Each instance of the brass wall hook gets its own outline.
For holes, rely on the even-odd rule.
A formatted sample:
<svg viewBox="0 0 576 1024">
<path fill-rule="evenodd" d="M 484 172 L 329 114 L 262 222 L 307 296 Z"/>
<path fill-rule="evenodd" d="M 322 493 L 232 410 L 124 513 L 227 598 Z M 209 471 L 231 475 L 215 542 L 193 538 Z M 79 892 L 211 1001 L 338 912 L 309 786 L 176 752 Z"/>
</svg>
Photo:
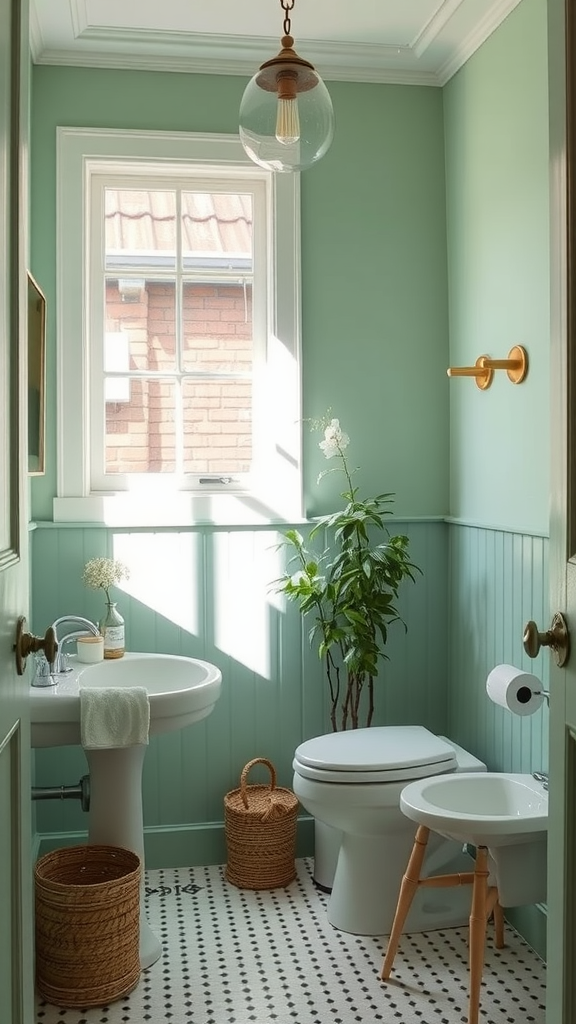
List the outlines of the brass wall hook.
<svg viewBox="0 0 576 1024">
<path fill-rule="evenodd" d="M 470 376 L 475 378 L 477 387 L 482 390 L 489 388 L 493 380 L 494 372 L 492 368 L 487 365 L 488 356 L 482 355 L 477 360 L 473 367 L 449 367 L 446 374 L 450 377 L 468 377 Z"/>
<path fill-rule="evenodd" d="M 466 377 L 470 376 L 475 378 L 477 387 L 482 390 L 489 388 L 492 382 L 495 370 L 502 369 L 506 370 L 508 378 L 513 384 L 519 384 L 525 379 L 528 371 L 528 356 L 526 350 L 521 346 L 514 346 L 509 352 L 507 359 L 497 360 L 485 355 L 480 356 L 473 367 L 450 367 L 447 371 L 448 377 Z"/>
</svg>

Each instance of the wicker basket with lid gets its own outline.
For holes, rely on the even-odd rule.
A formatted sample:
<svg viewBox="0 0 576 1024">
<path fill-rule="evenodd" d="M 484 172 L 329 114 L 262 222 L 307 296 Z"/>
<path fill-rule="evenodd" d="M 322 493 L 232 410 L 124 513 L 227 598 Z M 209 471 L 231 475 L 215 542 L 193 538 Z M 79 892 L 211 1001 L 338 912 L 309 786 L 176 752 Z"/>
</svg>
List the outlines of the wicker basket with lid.
<svg viewBox="0 0 576 1024">
<path fill-rule="evenodd" d="M 286 886 L 296 878 L 295 853 L 298 800 L 291 790 L 276 786 L 276 772 L 272 763 L 264 758 L 255 758 L 246 764 L 241 773 L 239 788 L 231 791 L 224 797 L 227 854 L 226 879 L 240 888 L 257 889 L 268 889 Z M 271 778 L 269 785 L 247 785 L 248 772 L 257 764 L 263 764 L 269 769 Z"/>
</svg>

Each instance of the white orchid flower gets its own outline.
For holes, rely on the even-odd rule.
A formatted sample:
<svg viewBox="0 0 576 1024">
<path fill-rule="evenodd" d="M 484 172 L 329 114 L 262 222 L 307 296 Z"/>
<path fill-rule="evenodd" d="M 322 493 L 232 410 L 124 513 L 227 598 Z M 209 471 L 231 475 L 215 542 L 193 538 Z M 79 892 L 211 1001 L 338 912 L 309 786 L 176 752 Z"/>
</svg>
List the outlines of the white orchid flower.
<svg viewBox="0 0 576 1024">
<path fill-rule="evenodd" d="M 318 444 L 325 457 L 329 459 L 339 455 L 349 444 L 349 436 L 343 432 L 340 427 L 339 419 L 333 418 L 326 427 L 324 433 L 324 440 Z"/>
</svg>

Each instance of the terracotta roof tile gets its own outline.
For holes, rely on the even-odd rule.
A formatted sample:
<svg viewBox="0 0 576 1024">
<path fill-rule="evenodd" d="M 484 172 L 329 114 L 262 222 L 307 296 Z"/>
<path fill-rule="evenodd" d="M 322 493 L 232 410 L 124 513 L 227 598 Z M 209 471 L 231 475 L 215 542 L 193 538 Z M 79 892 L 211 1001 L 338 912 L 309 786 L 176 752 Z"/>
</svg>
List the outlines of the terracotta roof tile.
<svg viewBox="0 0 576 1024">
<path fill-rule="evenodd" d="M 106 250 L 137 253 L 174 251 L 176 234 L 176 199 L 175 192 L 155 190 L 148 191 L 108 189 L 105 202 L 106 238 Z M 183 250 L 187 253 L 233 254 L 250 257 L 252 249 L 252 204 L 250 196 L 234 194 L 182 192 L 182 212 Z"/>
</svg>

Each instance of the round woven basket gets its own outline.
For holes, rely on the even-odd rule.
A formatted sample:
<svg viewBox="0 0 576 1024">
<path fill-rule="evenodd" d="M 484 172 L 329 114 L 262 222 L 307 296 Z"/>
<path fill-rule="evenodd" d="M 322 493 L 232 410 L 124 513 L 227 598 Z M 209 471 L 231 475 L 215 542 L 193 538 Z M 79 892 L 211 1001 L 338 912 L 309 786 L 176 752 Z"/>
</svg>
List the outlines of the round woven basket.
<svg viewBox="0 0 576 1024">
<path fill-rule="evenodd" d="M 276 773 L 273 764 L 265 758 L 255 758 L 246 764 L 241 774 L 240 787 L 226 794 L 224 798 L 227 854 L 226 879 L 240 888 L 257 889 L 268 889 L 286 886 L 296 878 L 295 853 L 298 800 L 290 789 L 276 787 Z M 269 785 L 247 785 L 248 772 L 257 764 L 263 764 L 270 770 L 271 780 Z"/>
<path fill-rule="evenodd" d="M 38 992 L 46 1001 L 61 1007 L 101 1007 L 129 993 L 137 985 L 140 975 L 139 942 L 140 862 L 136 853 L 119 847 L 84 845 L 54 851 L 39 859 L 35 867 L 36 976 Z"/>
</svg>

